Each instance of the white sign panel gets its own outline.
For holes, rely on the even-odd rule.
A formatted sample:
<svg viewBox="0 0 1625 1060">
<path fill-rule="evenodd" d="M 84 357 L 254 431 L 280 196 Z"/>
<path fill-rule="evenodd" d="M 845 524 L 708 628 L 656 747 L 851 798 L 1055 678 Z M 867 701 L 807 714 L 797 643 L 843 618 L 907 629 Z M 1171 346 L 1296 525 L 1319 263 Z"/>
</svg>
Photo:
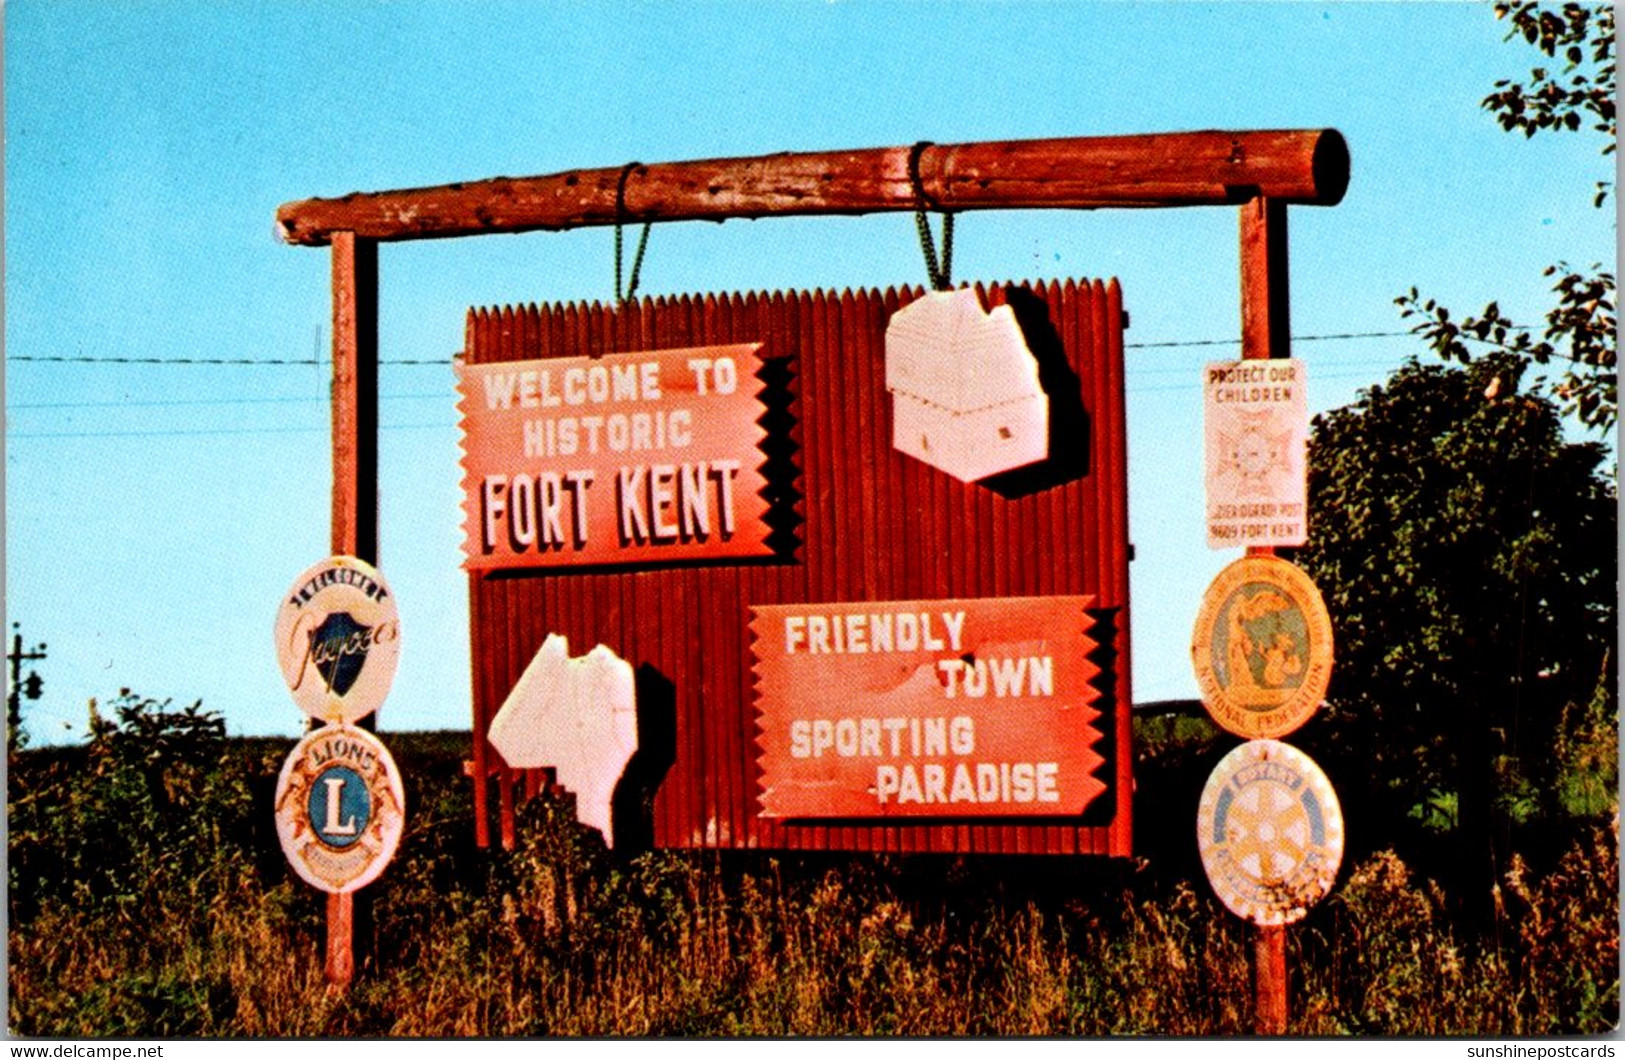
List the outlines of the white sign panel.
<svg viewBox="0 0 1625 1060">
<path fill-rule="evenodd" d="M 893 447 L 966 483 L 1043 460 L 1048 456 L 1049 405 L 1038 376 L 1038 367 L 1009 305 L 985 312 L 976 291 L 964 288 L 949 292 L 928 292 L 892 316 L 886 332 L 886 385 L 893 398 Z"/>
<path fill-rule="evenodd" d="M 1332 889 L 1344 848 L 1344 823 L 1337 795 L 1323 772 L 1306 754 L 1275 740 L 1253 740 L 1232 750 L 1215 768 L 1203 790 L 1198 809 L 1198 844 L 1204 868 L 1219 899 L 1235 914 L 1264 927 L 1294 923 Z"/>
<path fill-rule="evenodd" d="M 1307 539 L 1306 441 L 1307 437 L 1306 367 L 1303 361 L 1295 358 L 1209 362 L 1204 374 L 1207 522 L 1207 540 L 1210 548 L 1299 545 Z"/>
</svg>

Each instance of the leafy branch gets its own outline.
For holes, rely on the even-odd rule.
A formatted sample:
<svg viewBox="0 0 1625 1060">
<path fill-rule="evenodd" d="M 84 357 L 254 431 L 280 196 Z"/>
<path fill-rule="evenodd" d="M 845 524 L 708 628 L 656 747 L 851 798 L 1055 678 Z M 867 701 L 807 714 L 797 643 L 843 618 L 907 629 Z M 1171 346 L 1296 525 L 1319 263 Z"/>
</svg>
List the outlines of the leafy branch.
<svg viewBox="0 0 1625 1060">
<path fill-rule="evenodd" d="M 1467 364 L 1473 359 L 1467 341 L 1476 341 L 1542 364 L 1561 359 L 1574 365 L 1552 388 L 1568 413 L 1574 413 L 1585 426 L 1607 430 L 1617 418 L 1617 352 L 1614 339 L 1617 324 L 1614 274 L 1594 264 L 1589 272 L 1574 271 L 1564 262 L 1546 268 L 1544 275 L 1558 278 L 1552 289 L 1559 301 L 1546 315 L 1546 327 L 1537 339 L 1534 328 L 1520 324 L 1503 313 L 1497 302 L 1491 302 L 1477 315 L 1453 320 L 1448 309 L 1430 298 L 1424 300 L 1415 286 L 1395 300 L 1404 319 L 1417 319 L 1413 328 L 1442 359 Z"/>
<path fill-rule="evenodd" d="M 1557 73 L 1543 66 L 1532 69 L 1526 82 L 1520 84 L 1508 79 L 1496 81 L 1494 91 L 1481 102 L 1506 131 L 1522 131 L 1527 138 L 1543 131 L 1579 131 L 1584 123 L 1607 138 L 1601 154 L 1613 154 L 1616 145 L 1615 62 L 1613 53 L 1615 26 L 1614 10 L 1609 4 L 1593 8 L 1571 2 L 1558 9 L 1544 8 L 1533 0 L 1510 3 L 1502 1 L 1494 5 L 1497 19 L 1512 18 L 1508 40 L 1519 36 L 1551 59 L 1561 57 L 1567 64 Z M 1612 182 L 1598 182 L 1594 206 L 1602 206 Z"/>
<path fill-rule="evenodd" d="M 1552 290 L 1558 301 L 1546 314 L 1544 331 L 1515 322 L 1492 301 L 1477 315 L 1453 320 L 1448 309 L 1431 298 L 1424 299 L 1415 287 L 1395 300 L 1403 318 L 1416 320 L 1412 328 L 1445 361 L 1470 362 L 1469 341 L 1479 342 L 1539 364 L 1562 359 L 1572 365 L 1551 390 L 1585 427 L 1606 431 L 1617 421 L 1617 398 L 1615 276 L 1597 263 L 1582 271 L 1561 262 L 1546 268 L 1543 275 L 1556 278 Z M 1505 130 L 1533 137 L 1537 132 L 1590 130 L 1604 134 L 1603 156 L 1614 154 L 1617 131 L 1615 103 L 1616 67 L 1614 56 L 1615 13 L 1611 4 L 1546 6 L 1536 0 L 1497 0 L 1494 9 L 1497 19 L 1511 19 L 1507 40 L 1520 38 L 1546 56 L 1567 64 L 1557 72 L 1546 66 L 1534 67 L 1523 84 L 1502 78 L 1481 102 Z M 1612 183 L 1600 180 L 1592 205 L 1600 207 L 1608 196 Z"/>
</svg>

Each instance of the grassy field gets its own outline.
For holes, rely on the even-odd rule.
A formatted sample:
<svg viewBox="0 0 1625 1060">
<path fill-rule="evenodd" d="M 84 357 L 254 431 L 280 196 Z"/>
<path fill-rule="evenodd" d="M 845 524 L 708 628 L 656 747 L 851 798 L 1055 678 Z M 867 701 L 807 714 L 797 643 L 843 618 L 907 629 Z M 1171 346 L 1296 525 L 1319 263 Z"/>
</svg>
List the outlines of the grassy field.
<svg viewBox="0 0 1625 1060">
<path fill-rule="evenodd" d="M 357 982 L 342 996 L 323 987 L 323 898 L 290 874 L 275 839 L 270 799 L 289 741 L 227 740 L 214 720 L 133 699 L 91 746 L 14 754 L 10 770 L 10 1031 L 21 1036 L 1014 1035 L 1229 1035 L 1251 1033 L 1251 930 L 1212 898 L 1195 857 L 1193 788 L 1228 746 L 1198 719 L 1148 719 L 1140 738 L 1134 860 L 608 852 L 560 800 L 540 799 L 524 808 L 516 850 L 475 849 L 463 734 L 385 734 L 409 784 L 409 827 L 395 862 L 365 894 Z M 1528 859 L 1513 857 L 1496 896 L 1495 923 L 1467 931 L 1453 920 L 1451 898 L 1393 850 L 1351 851 L 1333 894 L 1288 934 L 1293 1035 L 1538 1035 L 1603 1033 L 1619 1021 L 1617 802 L 1527 839 Z"/>
</svg>

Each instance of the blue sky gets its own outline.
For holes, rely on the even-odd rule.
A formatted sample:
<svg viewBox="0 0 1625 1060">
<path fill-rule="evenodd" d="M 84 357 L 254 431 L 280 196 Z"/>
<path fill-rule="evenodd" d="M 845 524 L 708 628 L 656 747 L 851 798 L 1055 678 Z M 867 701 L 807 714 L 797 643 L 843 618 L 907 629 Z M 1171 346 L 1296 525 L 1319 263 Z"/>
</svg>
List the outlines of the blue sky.
<svg viewBox="0 0 1625 1060">
<path fill-rule="evenodd" d="M 328 549 L 328 253 L 275 241 L 274 209 L 297 198 L 575 168 L 798 150 L 1217 128 L 1338 127 L 1352 149 L 1352 184 L 1341 206 L 1291 210 L 1293 330 L 1298 336 L 1402 331 L 1392 298 L 1415 283 L 1463 312 L 1495 299 L 1520 320 L 1545 310 L 1544 265 L 1614 259 L 1613 212 L 1590 207 L 1592 182 L 1611 174 L 1594 137 L 1511 137 L 1477 106 L 1497 78 L 1523 75 L 1536 56 L 1504 36 L 1488 5 L 1445 3 L 568 3 L 12 0 L 5 6 L 6 612 L 30 642 L 48 642 L 44 697 L 24 713 L 36 742 L 80 738 L 90 696 L 108 700 L 122 687 L 222 711 L 232 733 L 297 733 L 303 723 L 276 670 L 270 628 L 283 589 Z M 1127 335 L 1135 698 L 1194 696 L 1187 641 L 1203 587 L 1234 554 L 1205 548 L 1201 505 L 1200 366 L 1230 349 L 1147 345 L 1237 337 L 1236 211 L 977 212 L 959 219 L 956 279 L 1119 276 L 1134 324 Z M 467 591 L 460 561 L 456 422 L 450 365 L 469 305 L 612 298 L 611 234 L 600 230 L 383 246 L 381 260 L 381 567 L 397 593 L 403 626 L 401 668 L 380 720 L 382 730 L 468 727 Z M 925 281 L 910 216 L 661 225 L 651 236 L 641 293 L 893 285 Z M 1313 411 L 1345 403 L 1422 347 L 1414 338 L 1302 341 Z M 253 359 L 254 366 L 59 363 L 43 358 Z M 320 356 L 324 365 L 269 365 Z"/>
</svg>

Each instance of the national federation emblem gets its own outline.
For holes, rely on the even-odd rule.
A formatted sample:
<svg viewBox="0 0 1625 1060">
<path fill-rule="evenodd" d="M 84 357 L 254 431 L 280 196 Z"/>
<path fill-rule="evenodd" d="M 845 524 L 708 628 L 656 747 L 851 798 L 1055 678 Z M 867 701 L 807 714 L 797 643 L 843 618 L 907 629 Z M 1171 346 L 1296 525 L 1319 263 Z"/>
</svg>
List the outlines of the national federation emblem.
<svg viewBox="0 0 1625 1060">
<path fill-rule="evenodd" d="M 1304 572 L 1285 560 L 1270 555 L 1239 558 L 1224 569 L 1206 591 L 1193 633 L 1192 656 L 1202 701 L 1215 722 L 1228 731 L 1247 739 L 1277 738 L 1300 728 L 1323 701 L 1330 679 L 1333 649 L 1330 618 L 1318 589 Z"/>
<path fill-rule="evenodd" d="M 367 885 L 380 874 L 396 850 L 404 827 L 404 790 L 398 770 L 384 745 L 372 734 L 347 725 L 327 725 L 307 734 L 289 755 L 280 774 L 275 799 L 276 825 L 283 850 L 296 873 L 310 885 L 331 893 L 346 893 Z"/>
<path fill-rule="evenodd" d="M 388 693 L 396 668 L 399 645 L 399 621 L 395 601 L 381 574 L 369 564 L 350 556 L 333 556 L 302 572 L 282 600 L 275 627 L 276 648 L 283 675 L 298 706 L 308 715 L 323 722 L 352 724 L 378 708 Z"/>
<path fill-rule="evenodd" d="M 1217 896 L 1230 911 L 1263 927 L 1296 922 L 1332 888 L 1340 865 L 1345 838 L 1340 806 L 1328 778 L 1309 757 L 1289 745 L 1273 740 L 1254 740 L 1237 747 L 1222 759 L 1207 781 L 1199 803 L 1197 828 L 1199 849 L 1206 874 Z"/>
</svg>

